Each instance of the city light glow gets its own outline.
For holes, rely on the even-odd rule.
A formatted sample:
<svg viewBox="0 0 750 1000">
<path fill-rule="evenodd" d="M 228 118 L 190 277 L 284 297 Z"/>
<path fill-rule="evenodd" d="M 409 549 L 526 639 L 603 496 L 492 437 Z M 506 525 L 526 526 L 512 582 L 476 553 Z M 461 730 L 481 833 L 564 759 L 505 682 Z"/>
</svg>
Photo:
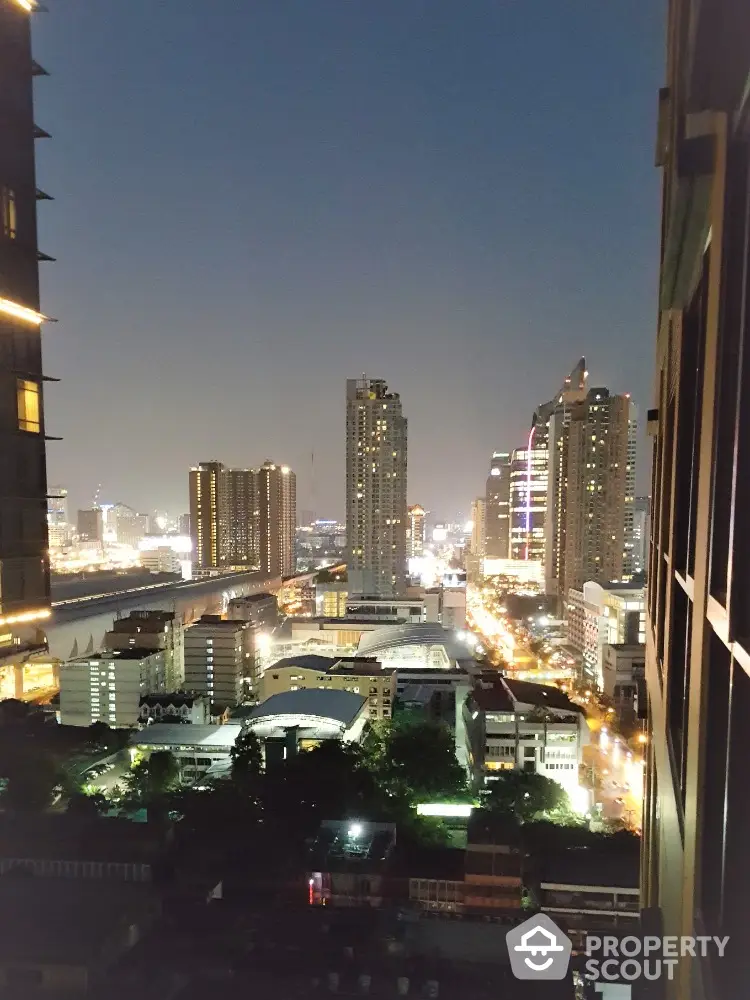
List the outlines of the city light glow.
<svg viewBox="0 0 750 1000">
<path fill-rule="evenodd" d="M 34 4 L 33 0 L 15 0 L 18 6 L 31 13 L 34 9 Z"/>
<path fill-rule="evenodd" d="M 0 625 L 18 624 L 32 621 L 45 619 L 51 617 L 51 610 L 48 608 L 44 609 L 40 609 L 8 616 L 0 617 Z"/>
<path fill-rule="evenodd" d="M 40 325 L 47 317 L 33 310 L 5 298 L 0 298 L 0 313 L 16 318 L 35 325 Z"/>
<path fill-rule="evenodd" d="M 417 814 L 421 816 L 444 817 L 453 817 L 466 818 L 470 817 L 473 807 L 471 804 L 456 803 L 422 803 L 417 805 Z"/>
</svg>

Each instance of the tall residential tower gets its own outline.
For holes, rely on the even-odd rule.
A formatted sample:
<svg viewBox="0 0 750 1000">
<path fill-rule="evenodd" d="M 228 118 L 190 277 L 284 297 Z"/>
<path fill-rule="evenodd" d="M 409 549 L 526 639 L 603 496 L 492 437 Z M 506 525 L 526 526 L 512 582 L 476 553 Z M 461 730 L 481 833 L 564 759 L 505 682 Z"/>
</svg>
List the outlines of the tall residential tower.
<svg viewBox="0 0 750 1000">
<path fill-rule="evenodd" d="M 349 594 L 357 596 L 398 596 L 404 592 L 406 583 L 407 471 L 407 422 L 402 412 L 400 396 L 389 391 L 385 380 L 362 378 L 347 380 L 346 419 L 346 498 L 347 558 L 349 573 Z"/>
<path fill-rule="evenodd" d="M 662 168 L 662 248 L 654 407 L 647 415 L 653 450 L 646 640 L 646 669 L 650 728 L 643 838 L 642 892 L 645 934 L 729 937 L 723 958 L 712 947 L 705 958 L 686 956 L 679 961 L 674 981 L 664 983 L 666 1000 L 715 1000 L 746 995 L 750 947 L 750 799 L 747 774 L 750 757 L 750 471 L 750 111 L 750 6 L 740 0 L 671 0 L 667 28 L 667 78 L 660 94 L 656 160 Z"/>
<path fill-rule="evenodd" d="M 483 556 L 492 559 L 508 559 L 510 555 L 510 499 L 511 455 L 505 452 L 494 452 L 491 460 L 490 473 L 487 479 L 484 509 L 484 546 Z"/>
<path fill-rule="evenodd" d="M 35 184 L 35 140 L 49 136 L 34 122 L 33 77 L 47 74 L 32 58 L 30 20 L 31 3 L 0 0 L 0 525 L 0 623 L 6 645 L 28 642 L 30 636 L 16 631 L 50 615 L 48 538 L 41 325 L 38 261 L 51 259 L 37 250 L 37 200 L 48 198 Z"/>
</svg>

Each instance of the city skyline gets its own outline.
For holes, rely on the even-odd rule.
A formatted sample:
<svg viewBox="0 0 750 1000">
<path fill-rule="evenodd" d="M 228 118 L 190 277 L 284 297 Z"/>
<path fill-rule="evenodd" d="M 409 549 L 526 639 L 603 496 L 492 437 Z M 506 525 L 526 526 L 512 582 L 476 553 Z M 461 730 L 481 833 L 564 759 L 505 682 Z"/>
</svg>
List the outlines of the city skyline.
<svg viewBox="0 0 750 1000">
<path fill-rule="evenodd" d="M 183 468 L 216 451 L 212 396 L 191 391 L 203 379 L 222 387 L 222 454 L 229 465 L 242 468 L 274 453 L 298 471 L 300 505 L 343 517 L 344 454 L 338 385 L 353 372 L 376 369 L 399 385 L 412 425 L 411 495 L 442 516 L 468 508 L 484 477 L 487 454 L 520 446 L 533 408 L 571 356 L 590 356 L 592 383 L 626 389 L 644 408 L 649 400 L 656 257 L 653 223 L 658 207 L 658 180 L 651 163 L 662 55 L 661 11 L 565 10 L 547 3 L 536 12 L 471 8 L 456 25 L 449 4 L 357 6 L 273 4 L 251 12 L 229 2 L 221 20 L 203 6 L 71 2 L 34 21 L 35 56 L 54 76 L 37 84 L 37 120 L 66 139 L 39 145 L 39 179 L 57 199 L 45 207 L 39 244 L 59 261 L 42 272 L 42 307 L 61 321 L 45 337 L 45 366 L 61 383 L 47 391 L 48 433 L 64 438 L 49 447 L 50 479 L 68 484 L 73 505 L 84 507 L 101 480 L 107 496 L 143 509 L 185 509 Z M 126 468 L 117 453 L 131 435 L 139 440 L 139 462 Z M 436 436 L 435 400 L 453 401 L 453 415 Z M 248 445 L 246 427 L 264 427 L 265 441 Z M 284 386 L 284 407 L 269 420 L 278 399 L 277 385 Z M 644 457 L 638 489 L 647 492 Z M 205 192 L 198 212 L 190 193 Z M 449 461 L 431 461 L 437 446 Z"/>
</svg>

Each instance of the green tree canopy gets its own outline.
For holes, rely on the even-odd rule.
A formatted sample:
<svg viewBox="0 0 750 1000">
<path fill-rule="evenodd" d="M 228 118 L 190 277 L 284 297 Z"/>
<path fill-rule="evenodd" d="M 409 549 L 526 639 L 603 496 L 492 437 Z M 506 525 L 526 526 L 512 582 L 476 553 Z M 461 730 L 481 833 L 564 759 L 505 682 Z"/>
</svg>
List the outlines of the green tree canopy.
<svg viewBox="0 0 750 1000">
<path fill-rule="evenodd" d="M 502 772 L 482 796 L 483 807 L 491 811 L 513 816 L 521 822 L 529 822 L 552 810 L 569 808 L 568 796 L 562 787 L 555 781 L 539 774 L 518 770 L 510 770 Z"/>
<path fill-rule="evenodd" d="M 163 800 L 178 782 L 179 772 L 177 760 L 170 751 L 155 751 L 137 763 L 126 777 L 126 785 L 128 794 L 143 806 Z"/>
<path fill-rule="evenodd" d="M 60 774 L 57 766 L 52 758 L 44 753 L 32 751 L 23 746 L 9 757 L 2 769 L 7 780 L 7 785 L 2 797 L 2 803 L 5 808 L 20 812 L 41 812 L 51 804 L 55 788 L 60 780 Z"/>
<path fill-rule="evenodd" d="M 367 746 L 367 763 L 376 780 L 392 795 L 406 795 L 412 804 L 438 800 L 466 794 L 466 774 L 456 759 L 454 734 L 445 724 L 406 712 L 395 719 L 384 722 L 375 728 Z"/>
<path fill-rule="evenodd" d="M 232 776 L 234 780 L 245 780 L 251 778 L 256 778 L 260 775 L 262 767 L 262 754 L 260 742 L 256 734 L 251 730 L 241 733 L 231 750 Z"/>
</svg>

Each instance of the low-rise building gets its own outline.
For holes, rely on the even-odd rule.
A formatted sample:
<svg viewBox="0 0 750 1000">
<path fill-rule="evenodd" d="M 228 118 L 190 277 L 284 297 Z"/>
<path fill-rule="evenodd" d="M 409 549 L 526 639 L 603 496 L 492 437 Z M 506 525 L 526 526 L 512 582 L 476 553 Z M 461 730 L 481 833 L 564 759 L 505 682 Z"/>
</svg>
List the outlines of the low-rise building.
<svg viewBox="0 0 750 1000">
<path fill-rule="evenodd" d="M 286 754 L 318 745 L 321 741 L 335 739 L 345 742 L 360 742 L 366 730 L 368 722 L 368 698 L 363 695 L 341 690 L 306 689 L 276 694 L 254 708 L 246 723 L 266 745 L 266 759 L 269 759 L 269 741 Z"/>
<path fill-rule="evenodd" d="M 617 643 L 604 645 L 603 656 L 603 689 L 606 696 L 611 699 L 621 722 L 632 725 L 638 716 L 644 713 L 646 706 L 645 673 L 645 644 L 623 644 Z"/>
<path fill-rule="evenodd" d="M 158 722 L 168 722 L 189 723 L 199 725 L 209 724 L 211 720 L 209 703 L 205 697 L 187 692 L 173 692 L 160 694 L 146 694 L 141 697 L 139 705 L 139 723 L 148 724 Z"/>
<path fill-rule="evenodd" d="M 146 693 L 164 692 L 166 688 L 166 664 L 164 650 L 148 651 L 137 649 L 123 649 L 92 654 L 65 662 L 60 669 L 60 712 L 62 725 L 88 726 L 95 722 L 104 722 L 113 727 L 133 727 L 139 719 L 141 697 Z"/>
<path fill-rule="evenodd" d="M 348 580 L 333 580 L 315 584 L 316 615 L 321 617 L 334 618 L 342 618 L 346 616 L 349 588 Z"/>
<path fill-rule="evenodd" d="M 158 610 L 134 610 L 126 617 L 116 619 L 104 638 L 104 648 L 109 651 L 136 649 L 147 651 L 163 650 L 165 654 L 166 685 L 168 690 L 178 690 L 182 684 L 184 671 L 183 626 L 174 612 Z"/>
<path fill-rule="evenodd" d="M 248 622 L 258 629 L 264 631 L 271 632 L 277 627 L 279 620 L 279 613 L 277 597 L 273 594 L 267 593 L 258 593 L 230 599 L 227 609 L 227 618 L 231 620 L 238 620 Z"/>
<path fill-rule="evenodd" d="M 368 704 L 368 718 L 373 719 L 390 718 L 396 695 L 396 671 L 384 669 L 376 657 L 329 657 L 312 654 L 302 654 L 285 658 L 273 664 L 264 673 L 259 684 L 259 696 L 261 703 L 276 694 L 306 689 L 341 690 L 365 696 Z"/>
<path fill-rule="evenodd" d="M 494 672 L 485 672 L 477 681 L 464 706 L 464 716 L 475 778 L 487 784 L 497 777 L 496 771 L 519 769 L 543 775 L 556 781 L 571 795 L 578 787 L 582 748 L 589 740 L 584 711 L 557 688 L 503 678 Z"/>
<path fill-rule="evenodd" d="M 189 782 L 196 780 L 218 765 L 230 766 L 231 752 L 243 729 L 242 725 L 230 723 L 223 725 L 186 725 L 179 723 L 155 723 L 130 736 L 131 755 L 149 756 L 151 752 L 166 750 L 173 754 L 178 763 L 182 780 Z"/>
<path fill-rule="evenodd" d="M 347 616 L 357 619 L 387 622 L 401 622 L 418 623 L 426 621 L 426 615 L 424 601 L 422 596 L 402 599 L 393 598 L 359 597 L 348 599 L 346 612 Z"/>
<path fill-rule="evenodd" d="M 216 615 L 203 615 L 199 621 L 185 629 L 184 638 L 185 688 L 206 696 L 211 703 L 222 706 L 234 706 L 242 702 L 245 696 L 244 678 L 249 671 L 245 663 L 251 659 L 251 652 L 248 648 L 248 640 L 252 638 L 251 626 L 245 621 L 223 619 Z"/>
<path fill-rule="evenodd" d="M 598 847 L 579 846 L 566 850 L 546 851 L 536 859 L 537 881 L 534 890 L 537 903 L 541 910 L 551 916 L 573 939 L 576 945 L 582 945 L 587 934 L 638 934 L 640 917 L 639 860 L 639 841 L 633 836 L 632 843 Z"/>
</svg>

